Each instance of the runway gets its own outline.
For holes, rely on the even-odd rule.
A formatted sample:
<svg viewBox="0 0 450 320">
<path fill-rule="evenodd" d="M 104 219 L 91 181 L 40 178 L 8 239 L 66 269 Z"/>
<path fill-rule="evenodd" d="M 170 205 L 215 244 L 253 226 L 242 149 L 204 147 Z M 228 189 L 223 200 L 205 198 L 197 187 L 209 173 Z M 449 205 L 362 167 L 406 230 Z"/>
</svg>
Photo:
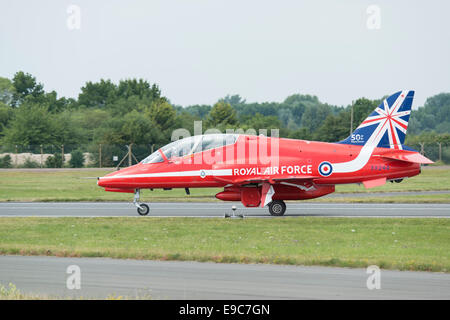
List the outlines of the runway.
<svg viewBox="0 0 450 320">
<path fill-rule="evenodd" d="M 450 218 L 450 204 L 382 204 L 338 203 L 288 202 L 285 217 L 408 217 L 421 217 Z M 99 202 L 95 203 L 77 202 L 73 203 L 63 202 L 59 203 L 49 202 L 41 203 L 37 202 L 27 203 L 19 203 L 8 202 L 0 204 L 0 217 L 131 217 L 147 218 L 138 215 L 133 204 L 121 202 Z M 237 207 L 236 213 L 243 213 L 245 217 L 261 217 L 271 218 L 267 208 L 244 208 L 241 203 L 210 202 L 206 203 L 191 202 L 177 203 L 150 203 L 150 214 L 146 217 L 223 217 L 225 213 L 230 213 L 233 204 Z"/>
<path fill-rule="evenodd" d="M 450 274 L 381 270 L 380 289 L 369 290 L 366 283 L 369 276 L 364 269 L 270 265 L 220 264 L 213 263 L 124 260 L 101 258 L 72 258 L 13 256 L 0 256 L 0 284 L 14 283 L 21 292 L 62 297 L 104 298 L 110 295 L 159 299 L 310 299 L 450 299 Z M 66 283 L 69 276 L 66 272 L 69 265 L 76 265 L 80 267 L 80 279 L 81 289 L 68 290 Z"/>
</svg>

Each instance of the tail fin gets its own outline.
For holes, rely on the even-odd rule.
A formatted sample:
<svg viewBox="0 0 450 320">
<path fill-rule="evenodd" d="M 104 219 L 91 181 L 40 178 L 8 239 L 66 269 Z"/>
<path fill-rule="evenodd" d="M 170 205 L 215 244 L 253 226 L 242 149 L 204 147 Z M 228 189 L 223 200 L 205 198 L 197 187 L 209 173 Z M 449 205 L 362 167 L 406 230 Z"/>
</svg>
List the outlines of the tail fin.
<svg viewBox="0 0 450 320">
<path fill-rule="evenodd" d="M 400 91 L 386 98 L 357 128 L 348 138 L 338 143 L 354 145 L 364 145 L 368 144 L 379 147 L 402 150 L 405 139 L 414 95 L 414 91 L 407 91 Z"/>
</svg>

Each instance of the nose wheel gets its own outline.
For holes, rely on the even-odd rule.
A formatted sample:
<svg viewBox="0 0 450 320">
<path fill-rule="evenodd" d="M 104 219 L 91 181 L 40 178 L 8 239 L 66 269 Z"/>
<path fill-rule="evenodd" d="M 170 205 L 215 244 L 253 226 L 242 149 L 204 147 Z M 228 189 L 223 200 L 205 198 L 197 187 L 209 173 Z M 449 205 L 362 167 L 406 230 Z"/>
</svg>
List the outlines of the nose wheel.
<svg viewBox="0 0 450 320">
<path fill-rule="evenodd" d="M 286 205 L 284 201 L 280 200 L 275 200 L 268 204 L 269 208 L 269 211 L 272 216 L 283 216 L 286 210 Z"/>
<path fill-rule="evenodd" d="M 140 189 L 136 189 L 135 192 L 133 203 L 137 208 L 137 211 L 139 215 L 144 216 L 148 214 L 150 209 L 149 210 L 149 206 L 143 203 L 140 203 Z"/>
<path fill-rule="evenodd" d="M 140 204 L 140 209 L 138 206 L 137 210 L 138 214 L 142 216 L 144 216 L 148 214 L 149 212 L 149 206 L 145 204 Z"/>
</svg>

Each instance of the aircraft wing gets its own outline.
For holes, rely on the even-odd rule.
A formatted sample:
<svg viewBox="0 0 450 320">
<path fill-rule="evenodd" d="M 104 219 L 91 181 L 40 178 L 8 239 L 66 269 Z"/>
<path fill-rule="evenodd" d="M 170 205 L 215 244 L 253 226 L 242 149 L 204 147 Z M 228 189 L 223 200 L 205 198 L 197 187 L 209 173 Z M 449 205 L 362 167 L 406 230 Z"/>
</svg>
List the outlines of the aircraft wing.
<svg viewBox="0 0 450 320">
<path fill-rule="evenodd" d="M 307 176 L 301 175 L 303 176 L 293 176 L 277 178 L 274 178 L 273 181 L 280 182 L 285 182 L 302 181 L 307 181 L 317 179 L 321 177 L 317 176 Z"/>
</svg>

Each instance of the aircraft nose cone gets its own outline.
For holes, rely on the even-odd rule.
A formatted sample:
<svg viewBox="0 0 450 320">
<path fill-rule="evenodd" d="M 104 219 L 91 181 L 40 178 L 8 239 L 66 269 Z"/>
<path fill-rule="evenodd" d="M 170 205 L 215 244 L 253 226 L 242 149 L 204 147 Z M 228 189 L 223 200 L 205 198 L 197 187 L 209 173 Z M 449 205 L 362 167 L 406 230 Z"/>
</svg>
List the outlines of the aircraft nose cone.
<svg viewBox="0 0 450 320">
<path fill-rule="evenodd" d="M 103 177 L 98 177 L 97 184 L 98 186 L 103 187 L 108 187 L 118 179 L 113 179 L 115 178 L 113 177 L 117 175 L 119 171 L 114 172 L 110 173 Z"/>
<path fill-rule="evenodd" d="M 98 177 L 97 181 L 97 185 L 101 187 L 107 187 L 106 182 L 107 179 L 103 179 L 100 177 Z"/>
<path fill-rule="evenodd" d="M 130 183 L 132 183 L 134 179 L 130 175 L 136 174 L 137 165 L 130 167 L 126 168 L 119 171 L 115 171 L 108 174 L 103 177 L 99 177 L 97 181 L 97 185 L 101 187 L 111 188 L 115 188 L 128 187 Z"/>
</svg>

